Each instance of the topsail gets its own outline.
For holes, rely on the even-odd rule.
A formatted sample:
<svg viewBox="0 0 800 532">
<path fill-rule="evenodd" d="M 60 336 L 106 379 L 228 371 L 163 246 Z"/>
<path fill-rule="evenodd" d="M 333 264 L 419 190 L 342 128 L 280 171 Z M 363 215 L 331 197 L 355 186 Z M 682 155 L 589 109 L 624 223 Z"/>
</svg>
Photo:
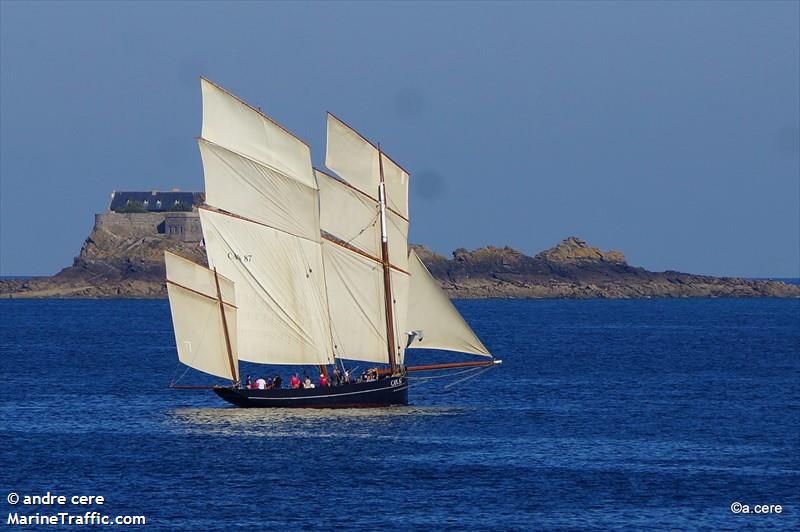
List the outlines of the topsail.
<svg viewBox="0 0 800 532">
<path fill-rule="evenodd" d="M 390 158 L 380 152 L 376 146 L 335 116 L 327 113 L 327 136 L 326 167 L 338 174 L 354 187 L 377 201 L 380 178 L 380 167 L 382 163 L 388 198 L 388 208 L 408 220 L 408 190 L 409 176 L 407 172 Z"/>
</svg>

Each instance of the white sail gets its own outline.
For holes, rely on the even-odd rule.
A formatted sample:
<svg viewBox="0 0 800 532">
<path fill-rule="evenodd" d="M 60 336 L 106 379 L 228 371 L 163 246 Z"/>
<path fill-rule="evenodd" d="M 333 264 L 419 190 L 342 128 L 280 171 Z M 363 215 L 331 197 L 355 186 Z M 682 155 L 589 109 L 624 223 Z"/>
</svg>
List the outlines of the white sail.
<svg viewBox="0 0 800 532">
<path fill-rule="evenodd" d="M 389 256 L 390 264 L 395 267 L 407 272 L 409 267 L 408 258 L 408 236 L 409 222 L 395 213 L 387 210 L 386 212 L 387 224 L 386 223 L 387 231 Z"/>
<path fill-rule="evenodd" d="M 331 336 L 320 243 L 300 238 L 270 227 L 201 207 L 200 218 L 210 265 L 235 283 L 237 296 L 239 359 L 247 361 L 268 364 L 327 364 L 332 362 Z"/>
<path fill-rule="evenodd" d="M 378 201 L 378 188 L 380 181 L 380 162 L 382 160 L 388 207 L 404 218 L 408 220 L 408 192 L 409 174 L 385 154 L 380 157 L 377 147 L 336 117 L 329 113 L 327 117 L 327 145 L 325 165 L 353 186 Z"/>
<path fill-rule="evenodd" d="M 331 242 L 323 241 L 323 253 L 334 346 L 334 350 L 338 358 L 384 363 L 388 362 L 383 279 L 383 270 L 381 264 Z"/>
<path fill-rule="evenodd" d="M 369 196 L 343 183 L 337 179 L 317 170 L 315 174 L 319 185 L 320 205 L 320 225 L 323 230 L 352 246 L 374 257 L 379 257 L 381 252 L 379 209 L 378 203 Z"/>
<path fill-rule="evenodd" d="M 385 217 L 392 290 L 392 308 L 397 362 L 402 365 L 408 330 L 424 330 L 424 337 L 411 347 L 439 348 L 490 356 L 415 255 L 408 255 L 408 173 L 370 142 L 332 115 L 328 115 L 326 165 L 343 179 L 312 171 L 309 146 L 265 115 L 209 81 L 202 80 L 203 126 L 199 142 L 206 183 L 206 205 L 199 210 L 209 264 L 227 279 L 224 291 L 236 286 L 236 311 L 232 319 L 239 359 L 264 364 L 329 364 L 337 357 L 374 362 L 388 363 L 385 287 L 381 245 L 381 208 L 378 195 L 382 168 L 386 195 Z M 170 297 L 177 300 L 173 308 L 208 305 L 204 291 L 188 289 L 171 282 Z M 175 317 L 182 335 L 205 334 L 220 336 L 218 329 L 203 329 L 188 317 Z M 225 373 L 225 368 L 213 367 L 215 374 Z"/>
<path fill-rule="evenodd" d="M 312 188 L 316 188 L 310 161 L 310 149 L 305 143 L 254 108 L 207 80 L 202 79 L 203 116 L 202 137 L 207 140 L 279 171 L 285 175 L 298 180 Z"/>
<path fill-rule="evenodd" d="M 320 205 L 320 225 L 323 230 L 379 260 L 381 256 L 381 239 L 378 201 L 338 179 L 317 170 L 315 174 L 319 185 Z M 401 270 L 408 271 L 408 249 L 407 238 L 409 225 L 407 220 L 392 211 L 387 211 L 387 225 L 389 256 L 390 264 Z"/>
<path fill-rule="evenodd" d="M 206 202 L 210 205 L 302 238 L 319 241 L 320 236 L 316 187 L 311 187 L 299 180 L 201 138 L 199 142 L 205 177 Z"/>
<path fill-rule="evenodd" d="M 237 343 L 236 327 L 237 323 L 237 314 L 233 282 L 218 274 L 218 276 L 233 357 L 233 371 L 228 357 L 222 318 L 213 271 L 169 252 L 165 252 L 165 260 L 167 275 L 167 287 L 179 361 L 197 370 L 238 382 Z"/>
<path fill-rule="evenodd" d="M 414 251 L 412 250 L 409 257 L 410 284 L 406 327 L 410 330 L 422 330 L 422 340 L 414 341 L 408 348 L 420 348 L 449 350 L 483 356 L 492 356 L 468 325 Z"/>
<path fill-rule="evenodd" d="M 332 115 L 328 113 L 326 166 L 338 174 L 344 182 L 320 172 L 316 173 L 320 190 L 321 228 L 369 257 L 362 257 L 347 249 L 325 252 L 326 268 L 335 263 L 339 287 L 331 287 L 330 269 L 327 268 L 332 325 L 335 343 L 338 329 L 348 331 L 347 340 L 342 342 L 345 358 L 386 362 L 386 313 L 383 281 L 379 192 L 382 168 L 386 195 L 386 228 L 392 290 L 393 327 L 395 332 L 396 360 L 399 365 L 403 363 L 406 340 L 406 322 L 408 299 L 408 174 L 374 145 L 357 132 Z M 370 281 L 359 281 L 368 286 L 377 288 L 366 293 L 360 293 L 350 288 L 367 269 L 372 272 Z M 341 273 L 347 262 L 360 265 L 346 274 Z M 361 338 L 371 331 L 371 344 L 366 344 Z M 362 317 L 348 323 L 342 323 L 358 314 Z M 340 256 L 338 260 L 328 257 L 333 254 Z M 380 351 L 376 351 L 381 343 L 385 347 Z"/>
<path fill-rule="evenodd" d="M 394 327 L 396 338 L 395 344 L 397 349 L 396 360 L 398 365 L 403 365 L 409 329 L 407 324 L 409 303 L 409 293 L 411 280 L 409 274 L 392 269 L 391 272 L 391 280 L 392 286 Z"/>
<path fill-rule="evenodd" d="M 323 241 L 323 253 L 335 354 L 339 358 L 384 363 L 388 363 L 386 312 L 385 305 L 383 267 L 381 263 L 333 242 Z M 398 364 L 402 362 L 406 339 L 405 329 L 408 283 L 408 275 L 395 269 L 391 271 L 396 357 Z"/>
</svg>

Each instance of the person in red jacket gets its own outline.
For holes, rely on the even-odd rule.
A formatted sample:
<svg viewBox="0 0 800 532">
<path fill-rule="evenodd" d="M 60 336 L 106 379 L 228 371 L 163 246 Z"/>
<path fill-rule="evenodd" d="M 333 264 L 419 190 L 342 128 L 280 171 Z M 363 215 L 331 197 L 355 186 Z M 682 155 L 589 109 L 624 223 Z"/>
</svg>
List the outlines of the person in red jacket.
<svg viewBox="0 0 800 532">
<path fill-rule="evenodd" d="M 290 385 L 292 389 L 299 389 L 300 387 L 300 380 L 297 374 L 296 373 L 291 376 L 290 383 Z"/>
<path fill-rule="evenodd" d="M 328 382 L 327 377 L 323 374 L 321 374 L 319 383 L 321 387 L 324 387 L 328 386 Z"/>
</svg>

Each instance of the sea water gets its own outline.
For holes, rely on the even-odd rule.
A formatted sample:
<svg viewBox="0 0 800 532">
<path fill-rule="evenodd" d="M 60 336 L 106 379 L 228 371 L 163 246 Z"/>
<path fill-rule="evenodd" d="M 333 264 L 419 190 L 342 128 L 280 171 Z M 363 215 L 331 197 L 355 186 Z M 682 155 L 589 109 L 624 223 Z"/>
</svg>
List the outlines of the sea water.
<svg viewBox="0 0 800 532">
<path fill-rule="evenodd" d="M 10 513 L 58 513 L 55 506 L 9 504 L 8 495 L 103 496 L 103 505 L 69 505 L 60 511 L 147 516 L 147 529 L 186 530 L 343 527 L 367 529 L 480 528 L 531 529 L 798 527 L 800 513 L 800 300 L 690 300 L 568 301 L 458 301 L 457 306 L 503 365 L 482 373 L 453 371 L 449 378 L 413 379 L 409 406 L 375 410 L 274 411 L 233 409 L 209 391 L 172 391 L 167 384 L 211 384 L 219 381 L 177 365 L 167 301 L 0 300 L 0 348 L 2 352 L 2 461 L 0 473 L 5 525 Z M 445 353 L 409 353 L 410 364 L 454 359 Z M 243 372 L 283 373 L 284 383 L 291 368 L 260 368 L 244 364 Z M 734 502 L 751 507 L 751 513 L 733 513 Z M 752 507 L 772 504 L 770 513 L 752 513 Z M 367 365 L 354 363 L 357 373 Z"/>
</svg>

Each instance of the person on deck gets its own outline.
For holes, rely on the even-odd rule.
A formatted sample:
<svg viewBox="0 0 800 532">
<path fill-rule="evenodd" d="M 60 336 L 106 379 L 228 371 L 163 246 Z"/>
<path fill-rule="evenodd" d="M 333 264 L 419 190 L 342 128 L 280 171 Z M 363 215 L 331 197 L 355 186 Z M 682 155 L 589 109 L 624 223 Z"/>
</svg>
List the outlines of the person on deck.
<svg viewBox="0 0 800 532">
<path fill-rule="evenodd" d="M 335 367 L 333 373 L 333 384 L 334 386 L 338 386 L 342 384 L 342 377 L 341 373 L 338 368 L 339 367 Z"/>
<path fill-rule="evenodd" d="M 266 389 L 266 382 L 264 378 L 261 377 L 255 381 L 255 388 L 258 389 L 262 390 Z"/>
<path fill-rule="evenodd" d="M 352 377 L 349 369 L 346 369 L 344 375 L 344 382 L 348 384 L 350 384 L 352 381 Z"/>
<path fill-rule="evenodd" d="M 251 389 L 252 385 L 251 381 L 251 377 L 250 374 L 247 374 L 245 384 L 246 389 Z"/>
<path fill-rule="evenodd" d="M 308 389 L 316 388 L 314 387 L 316 386 L 312 383 L 310 378 L 306 375 L 304 378 L 303 384 L 303 388 Z"/>
<path fill-rule="evenodd" d="M 320 377 L 319 383 L 321 387 L 326 387 L 328 386 L 328 382 L 327 377 L 323 374 L 321 374 Z"/>
<path fill-rule="evenodd" d="M 290 385 L 292 389 L 299 389 L 301 384 L 300 380 L 297 374 L 295 373 L 291 375 L 290 381 Z"/>
<path fill-rule="evenodd" d="M 280 389 L 282 384 L 282 380 L 280 376 L 279 375 L 275 375 L 272 381 L 273 385 L 273 389 Z"/>
</svg>

